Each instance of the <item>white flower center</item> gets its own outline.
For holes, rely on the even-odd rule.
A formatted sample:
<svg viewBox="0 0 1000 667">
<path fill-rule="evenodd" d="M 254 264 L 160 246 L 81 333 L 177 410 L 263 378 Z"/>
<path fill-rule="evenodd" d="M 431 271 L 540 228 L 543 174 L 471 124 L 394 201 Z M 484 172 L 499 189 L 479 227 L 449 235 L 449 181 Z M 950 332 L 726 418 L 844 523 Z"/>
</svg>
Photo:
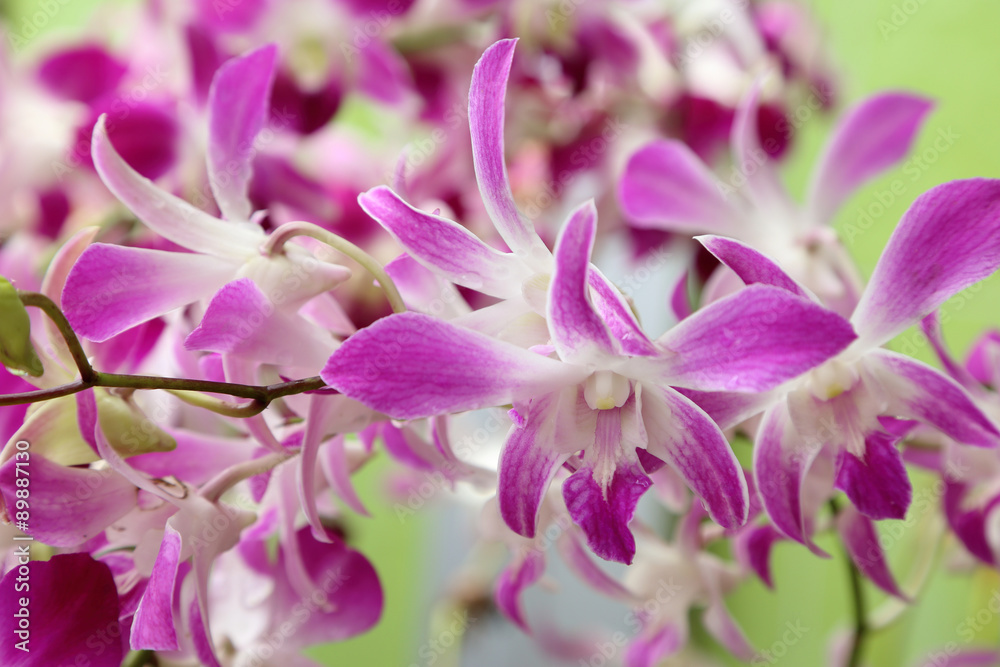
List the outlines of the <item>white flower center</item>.
<svg viewBox="0 0 1000 667">
<path fill-rule="evenodd" d="M 630 381 L 625 377 L 611 371 L 601 370 L 593 373 L 586 381 L 584 391 L 584 397 L 590 408 L 597 410 L 607 410 L 621 407 L 627 401 L 631 391 Z"/>
</svg>

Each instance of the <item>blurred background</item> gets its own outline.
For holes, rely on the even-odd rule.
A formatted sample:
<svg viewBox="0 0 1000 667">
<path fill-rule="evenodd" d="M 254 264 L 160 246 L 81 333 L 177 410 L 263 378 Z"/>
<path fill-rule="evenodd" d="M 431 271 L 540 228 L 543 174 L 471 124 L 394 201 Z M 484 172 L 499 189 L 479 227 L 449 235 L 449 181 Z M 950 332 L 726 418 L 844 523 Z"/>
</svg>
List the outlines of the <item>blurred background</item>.
<svg viewBox="0 0 1000 667">
<path fill-rule="evenodd" d="M 838 110 L 871 93 L 891 89 L 919 92 L 935 100 L 937 105 L 916 145 L 911 161 L 860 191 L 840 212 L 836 224 L 862 271 L 869 274 L 898 218 L 921 192 L 948 180 L 977 176 L 1000 177 L 1000 39 L 1000 3 L 984 0 L 950 3 L 928 0 L 820 0 L 805 3 L 815 15 L 842 86 Z M 414 512 L 401 514 L 384 491 L 396 470 L 385 459 L 363 471 L 358 481 L 373 518 L 347 517 L 347 532 L 378 569 L 386 594 L 385 615 L 376 630 L 346 642 L 309 651 L 310 657 L 328 665 L 540 665 L 555 664 L 477 596 L 478 586 L 462 568 L 469 558 L 502 558 L 502 554 L 469 552 L 476 511 L 435 496 Z M 994 613 L 970 626 L 1000 588 L 996 573 L 981 567 L 970 577 L 928 538 L 942 521 L 938 514 L 915 502 L 907 521 L 883 524 L 884 545 L 903 587 L 930 571 L 930 579 L 915 607 L 902 612 L 866 583 L 867 606 L 879 614 L 900 614 L 893 624 L 870 638 L 865 662 L 884 667 L 920 665 L 923 657 L 952 643 L 959 648 L 1000 643 L 1000 621 Z M 821 665 L 850 621 L 847 569 L 837 544 L 819 541 L 833 558 L 818 560 L 801 547 L 784 542 L 776 547 L 773 564 L 775 589 L 770 591 L 751 579 L 729 597 L 730 608 L 760 653 L 754 664 Z M 48 19 L 25 40 L 16 57 L 30 58 L 34 46 L 89 25 L 102 0 L 0 0 L 0 13 L 19 36 L 41 11 Z M 558 629 L 622 625 L 627 609 L 579 591 L 580 586 L 568 581 L 558 595 L 536 589 L 527 597 L 536 617 L 545 617 L 557 638 Z M 961 295 L 944 307 L 945 337 L 959 357 L 983 328 L 1000 326 L 1000 282 L 995 275 L 981 290 Z M 801 197 L 821 145 L 829 133 L 833 117 L 817 114 L 803 121 L 784 172 L 792 192 Z M 933 361 L 920 334 L 911 330 L 893 342 L 897 350 Z M 356 109 L 344 104 L 334 122 L 379 127 L 365 109 Z M 696 642 L 721 665 L 737 664 L 695 627 Z M 934 499 L 934 489 L 916 473 L 915 498 Z M 684 656 L 669 665 L 714 664 Z M 866 217 L 874 201 L 884 206 L 884 213 Z M 470 613 L 457 616 L 454 600 L 461 600 Z M 455 630 L 456 617 L 468 619 Z"/>
</svg>

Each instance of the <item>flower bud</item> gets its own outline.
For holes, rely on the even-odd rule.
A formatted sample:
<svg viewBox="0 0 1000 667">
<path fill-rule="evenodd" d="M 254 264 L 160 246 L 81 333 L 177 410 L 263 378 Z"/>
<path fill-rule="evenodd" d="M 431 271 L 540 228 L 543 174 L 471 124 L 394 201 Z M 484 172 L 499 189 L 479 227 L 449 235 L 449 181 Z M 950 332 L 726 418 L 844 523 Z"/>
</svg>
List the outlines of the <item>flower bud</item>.
<svg viewBox="0 0 1000 667">
<path fill-rule="evenodd" d="M 36 378 L 44 373 L 44 369 L 30 340 L 30 318 L 14 287 L 7 279 L 0 277 L 0 362 L 11 372 L 20 375 L 28 374 Z"/>
</svg>

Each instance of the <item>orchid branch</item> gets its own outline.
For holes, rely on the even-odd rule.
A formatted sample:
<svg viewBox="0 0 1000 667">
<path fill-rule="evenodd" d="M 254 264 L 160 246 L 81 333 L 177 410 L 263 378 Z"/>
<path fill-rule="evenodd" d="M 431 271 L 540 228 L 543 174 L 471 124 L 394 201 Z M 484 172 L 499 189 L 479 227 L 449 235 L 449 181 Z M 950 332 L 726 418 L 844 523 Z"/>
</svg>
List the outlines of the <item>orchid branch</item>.
<svg viewBox="0 0 1000 667">
<path fill-rule="evenodd" d="M 262 249 L 267 255 L 280 254 L 285 243 L 296 236 L 306 236 L 324 243 L 354 260 L 373 275 L 383 290 L 394 312 L 398 313 L 405 312 L 407 309 L 399 292 L 394 283 L 377 260 L 361 248 L 347 240 L 314 224 L 302 221 L 297 221 L 281 225 L 269 236 Z"/>
<path fill-rule="evenodd" d="M 865 638 L 870 628 L 867 620 L 860 573 L 849 553 L 845 550 L 845 557 L 847 564 L 851 590 L 852 608 L 854 627 L 848 659 L 845 667 L 858 667 L 861 663 L 861 654 Z M 831 499 L 829 504 L 834 517 L 839 513 L 840 509 L 835 499 Z"/>
<path fill-rule="evenodd" d="M 58 328 L 72 355 L 81 377 L 73 382 L 54 387 L 10 394 L 0 396 L 0 406 L 6 406 L 44 401 L 74 394 L 95 387 L 145 389 L 163 389 L 171 392 L 186 402 L 229 416 L 244 418 L 259 414 L 274 400 L 281 397 L 320 389 L 326 384 L 317 376 L 263 386 L 192 379 L 106 373 L 96 371 L 90 363 L 80 341 L 62 311 L 49 297 L 39 293 L 18 291 L 18 296 L 24 305 L 40 308 Z M 178 392 L 205 392 L 222 394 L 251 400 L 247 405 L 237 405 L 194 393 L 182 394 Z"/>
</svg>

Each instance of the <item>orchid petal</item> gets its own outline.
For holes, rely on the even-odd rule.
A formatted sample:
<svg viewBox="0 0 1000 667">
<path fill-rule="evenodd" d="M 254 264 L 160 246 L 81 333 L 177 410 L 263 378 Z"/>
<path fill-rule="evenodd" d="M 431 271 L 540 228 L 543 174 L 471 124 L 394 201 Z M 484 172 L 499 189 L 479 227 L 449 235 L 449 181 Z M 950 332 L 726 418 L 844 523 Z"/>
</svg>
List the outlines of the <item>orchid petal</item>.
<svg viewBox="0 0 1000 667">
<path fill-rule="evenodd" d="M 380 618 L 383 605 L 383 593 L 376 571 L 364 555 L 350 548 L 338 539 L 331 543 L 317 541 L 306 526 L 294 533 L 294 549 L 299 553 L 310 586 L 306 592 L 301 593 L 289 581 L 286 575 L 289 549 L 283 543 L 277 567 L 278 577 L 274 593 L 275 605 L 279 612 L 276 616 L 277 622 L 286 623 L 288 618 L 293 618 L 297 610 L 309 605 L 316 610 L 303 621 L 294 634 L 294 645 L 300 647 L 343 640 L 369 630 Z M 315 600 L 321 601 L 318 608 Z"/>
<path fill-rule="evenodd" d="M 520 535 L 530 538 L 535 536 L 537 517 L 545 494 L 554 476 L 569 456 L 569 452 L 561 453 L 553 449 L 554 425 L 560 405 L 560 391 L 532 400 L 529 405 L 526 422 L 523 426 L 515 424 L 508 434 L 501 453 L 498 468 L 498 501 L 500 513 L 509 528 Z"/>
<path fill-rule="evenodd" d="M 880 346 L 940 306 L 953 295 L 988 276 L 1000 267 L 1000 180 L 970 179 L 951 182 L 935 187 L 919 197 L 904 215 L 887 244 L 851 320 L 860 337 L 858 346 L 868 349 Z"/>
<path fill-rule="evenodd" d="M 690 233 L 709 232 L 735 235 L 740 234 L 744 216 L 723 197 L 721 184 L 710 170 L 689 148 L 679 141 L 654 141 L 633 154 L 626 165 L 618 190 L 619 200 L 630 222 L 638 227 Z"/>
<path fill-rule="evenodd" d="M 145 592 L 134 615 L 129 646 L 136 650 L 178 650 L 178 644 L 173 615 L 173 596 L 181 555 L 181 535 L 168 525 Z"/>
<path fill-rule="evenodd" d="M 254 140 L 263 126 L 269 107 L 270 90 L 273 84 L 277 49 L 272 43 L 226 62 L 216 71 L 210 88 L 208 108 L 209 135 L 207 160 L 210 186 L 224 218 L 231 221 L 244 222 L 250 220 L 251 206 L 247 193 L 252 173 L 252 160 L 255 153 Z"/>
<path fill-rule="evenodd" d="M 952 482 L 946 479 L 942 505 L 949 526 L 955 535 L 972 555 L 986 563 L 992 565 L 996 565 L 996 557 L 986 537 L 985 514 L 983 507 L 976 507 L 969 509 L 964 509 L 964 502 L 969 489 L 968 485 Z"/>
<path fill-rule="evenodd" d="M 88 665 L 92 667 L 119 667 L 123 657 L 121 637 L 119 595 L 109 566 L 85 553 L 55 555 L 46 561 L 24 559 L 19 567 L 12 567 L 0 582 L 0 593 L 4 600 L 4 612 L 0 627 L 5 637 L 0 643 L 0 662 L 11 667 L 22 667 L 66 665 Z M 28 628 L 22 618 L 34 619 L 45 630 L 38 632 L 38 624 Z M 18 598 L 30 600 L 30 605 L 17 607 Z M 20 610 L 31 615 L 18 618 Z M 93 641 L 98 637 L 105 641 Z"/>
<path fill-rule="evenodd" d="M 469 117 L 475 173 L 483 202 L 490 217 L 501 236 L 514 253 L 534 267 L 539 268 L 548 260 L 550 253 L 535 231 L 532 224 L 521 216 L 514 201 L 504 160 L 504 101 L 516 40 L 506 39 L 498 42 L 486 50 L 474 68 L 469 96 Z"/>
<path fill-rule="evenodd" d="M 634 356 L 655 356 L 660 353 L 642 330 L 628 303 L 622 295 L 598 269 L 591 264 L 588 271 L 588 280 L 593 300 L 593 306 L 611 333 L 618 342 L 624 354 Z"/>
<path fill-rule="evenodd" d="M 749 510 L 749 496 L 747 484 L 741 467 L 721 430 L 708 416 L 689 399 L 668 387 L 653 387 L 644 383 L 642 397 L 642 417 L 648 437 L 648 452 L 670 464 L 682 477 L 688 485 L 704 502 L 713 520 L 727 529 L 743 526 L 747 519 Z"/>
<path fill-rule="evenodd" d="M 735 165 L 748 184 L 748 193 L 759 209 L 772 213 L 788 206 L 789 198 L 774 168 L 770 157 L 760 144 L 758 116 L 760 106 L 760 96 L 765 77 L 759 77 L 754 83 L 750 91 L 737 109 L 731 132 Z"/>
<path fill-rule="evenodd" d="M 529 550 L 519 557 L 515 557 L 514 562 L 503 571 L 497 581 L 495 589 L 495 598 L 497 607 L 506 617 L 517 625 L 526 633 L 531 632 L 524 618 L 521 602 L 521 593 L 529 586 L 538 581 L 544 573 L 545 565 L 545 557 L 542 551 Z"/>
<path fill-rule="evenodd" d="M 362 208 L 392 234 L 412 257 L 429 269 L 459 285 L 501 298 L 509 298 L 521 295 L 521 285 L 531 274 L 525 264 L 515 255 L 500 252 L 488 246 L 461 225 L 440 216 L 424 213 L 406 203 L 387 187 L 380 186 L 358 196 L 358 200 Z"/>
<path fill-rule="evenodd" d="M 866 435 L 864 457 L 860 458 L 848 451 L 843 451 L 835 486 L 845 492 L 860 512 L 873 519 L 903 519 L 912 498 L 912 488 L 899 450 L 895 447 L 896 437 L 876 431 Z"/>
<path fill-rule="evenodd" d="M 635 540 L 629 528 L 639 500 L 652 483 L 638 464 L 629 465 L 616 465 L 612 478 L 604 490 L 595 478 L 591 466 L 584 467 L 569 477 L 563 484 L 563 495 L 568 509 L 575 523 L 579 525 L 587 536 L 588 545 L 595 554 L 607 560 L 631 565 L 636 549 Z"/>
<path fill-rule="evenodd" d="M 653 667 L 661 662 L 665 658 L 679 651 L 687 640 L 688 628 L 684 625 L 667 623 L 651 632 L 645 632 L 631 643 L 624 656 L 624 667 Z"/>
<path fill-rule="evenodd" d="M 803 298 L 811 299 L 803 288 L 785 273 L 773 260 L 749 246 L 737 240 L 718 236 L 697 236 L 696 239 L 721 262 L 735 272 L 743 282 L 749 285 L 758 283 L 781 288 Z"/>
<path fill-rule="evenodd" d="M 87 248 L 71 270 L 62 294 L 64 311 L 74 330 L 87 339 L 102 342 L 130 328 L 182 306 L 209 296 L 232 276 L 236 269 L 235 263 L 201 255 L 134 248 L 98 243 Z"/>
<path fill-rule="evenodd" d="M 79 545 L 99 534 L 136 506 L 136 489 L 131 483 L 112 471 L 63 466 L 51 462 L 43 456 L 33 452 L 30 469 L 32 489 L 30 506 L 31 519 L 27 533 L 51 546 L 70 547 Z M 8 460 L 0 469 L 0 489 L 8 507 L 14 508 L 20 475 L 29 471 L 25 464 L 15 457 Z"/>
<path fill-rule="evenodd" d="M 561 358 L 571 363 L 585 364 L 596 357 L 610 356 L 616 353 L 607 327 L 595 311 L 589 297 L 588 282 L 588 268 L 596 230 L 596 208 L 591 200 L 579 208 L 572 214 L 559 235 L 554 254 L 555 263 L 547 303 L 547 314 L 554 344 Z"/>
<path fill-rule="evenodd" d="M 905 93 L 887 92 L 866 99 L 845 114 L 832 133 L 819 166 L 814 173 L 807 200 L 811 217 L 819 224 L 829 223 L 839 208 L 859 187 L 895 165 L 909 152 L 914 140 L 933 104 L 930 100 Z"/>
<path fill-rule="evenodd" d="M 780 402 L 765 413 L 755 441 L 753 466 L 756 485 L 765 509 L 775 527 L 790 538 L 814 549 L 807 531 L 806 518 L 803 514 L 802 488 L 806 475 L 819 452 L 818 448 L 806 447 L 794 426 L 786 402 Z"/>
<path fill-rule="evenodd" d="M 892 416 L 908 419 L 915 419 L 930 425 L 960 443 L 979 447 L 997 447 L 1000 442 L 1000 433 L 995 425 L 981 411 L 962 387 L 939 371 L 921 362 L 888 350 L 881 349 L 868 353 L 865 357 L 887 390 L 890 401 L 889 410 Z"/>
<path fill-rule="evenodd" d="M 415 313 L 401 313 L 384 318 L 349 338 L 330 358 L 320 375 L 328 385 L 374 409 L 401 420 L 506 404 L 581 382 L 589 373 L 586 369 L 559 362 L 430 317 Z"/>
<path fill-rule="evenodd" d="M 106 126 L 106 116 L 102 116 L 94 128 L 92 152 L 95 167 L 108 189 L 148 226 L 163 237 L 191 250 L 223 258 L 242 260 L 256 252 L 265 235 L 260 229 L 225 222 L 211 216 L 183 200 L 164 191 L 130 167 L 115 150 L 108 137 Z"/>
<path fill-rule="evenodd" d="M 666 355 L 655 363 L 655 371 L 661 379 L 669 384 L 697 390 L 765 391 L 812 368 L 846 348 L 856 338 L 848 322 L 833 312 L 781 289 L 765 285 L 753 285 L 703 308 L 668 331 L 656 342 L 666 350 Z M 640 359 L 636 364 L 639 372 L 651 363 Z"/>
<path fill-rule="evenodd" d="M 258 362 L 320 369 L 336 345 L 336 341 L 321 329 L 296 315 L 288 316 L 278 309 L 249 278 L 242 278 L 226 284 L 213 296 L 198 327 L 193 330 L 184 341 L 185 349 L 235 354 Z"/>
<path fill-rule="evenodd" d="M 691 400 L 724 430 L 728 430 L 761 413 L 781 397 L 780 390 L 756 393 L 740 392 L 706 392 L 678 387 L 674 387 L 678 392 Z"/>
<path fill-rule="evenodd" d="M 770 524 L 751 527 L 734 538 L 734 552 L 739 561 L 753 570 L 765 584 L 769 588 L 774 588 L 770 565 L 770 557 L 774 543 L 784 539 L 783 534 Z"/>
<path fill-rule="evenodd" d="M 837 517 L 837 524 L 848 554 L 863 575 L 888 594 L 906 600 L 907 598 L 900 590 L 891 573 L 874 524 L 870 519 L 851 506 L 842 507 Z"/>
</svg>

